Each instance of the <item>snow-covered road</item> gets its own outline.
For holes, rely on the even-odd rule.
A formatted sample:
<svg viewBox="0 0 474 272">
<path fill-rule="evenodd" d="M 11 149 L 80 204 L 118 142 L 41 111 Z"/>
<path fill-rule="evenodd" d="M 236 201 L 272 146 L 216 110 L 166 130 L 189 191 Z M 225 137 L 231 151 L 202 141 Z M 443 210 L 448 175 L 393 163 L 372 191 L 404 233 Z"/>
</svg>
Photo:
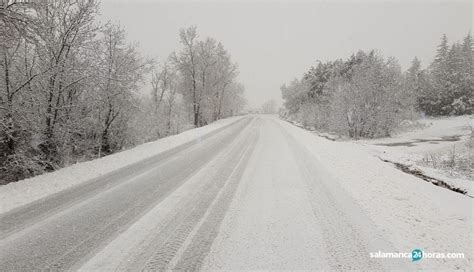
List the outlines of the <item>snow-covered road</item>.
<svg viewBox="0 0 474 272">
<path fill-rule="evenodd" d="M 370 270 L 391 269 L 414 270 L 422 268 L 467 269 L 472 265 L 472 199 L 432 185 L 401 172 L 373 157 L 359 146 L 348 143 L 330 142 L 275 118 L 266 116 L 254 116 L 241 119 L 196 141 L 175 148 L 90 182 L 85 182 L 37 201 L 0 214 L 0 270 L 78 269 L 83 270 L 198 270 L 311 269 L 338 270 L 357 269 Z M 408 259 L 384 259 L 370 258 L 370 252 L 411 252 L 415 247 L 431 252 L 463 252 L 464 259 L 428 259 L 415 263 Z"/>
</svg>

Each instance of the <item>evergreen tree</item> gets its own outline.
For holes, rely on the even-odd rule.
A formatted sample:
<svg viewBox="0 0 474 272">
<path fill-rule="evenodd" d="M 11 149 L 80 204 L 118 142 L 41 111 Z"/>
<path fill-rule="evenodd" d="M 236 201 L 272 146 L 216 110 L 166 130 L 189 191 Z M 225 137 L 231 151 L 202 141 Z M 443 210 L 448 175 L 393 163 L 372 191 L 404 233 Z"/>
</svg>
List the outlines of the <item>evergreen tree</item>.
<svg viewBox="0 0 474 272">
<path fill-rule="evenodd" d="M 474 55 L 474 49 L 472 36 L 470 32 L 464 39 L 460 49 L 460 52 L 462 60 L 460 75 L 460 86 L 462 94 L 461 95 L 461 100 L 465 109 L 464 108 L 464 113 L 468 114 L 472 114 L 474 111 Z"/>
<path fill-rule="evenodd" d="M 425 71 L 421 68 L 421 63 L 417 57 L 412 60 L 411 67 L 407 71 L 405 77 L 405 95 L 409 97 L 413 102 L 415 108 L 424 112 L 427 110 L 425 109 L 429 103 L 425 98 L 430 97 L 433 95 L 427 92 L 432 91 L 431 88 L 427 88 L 427 82 Z"/>
<path fill-rule="evenodd" d="M 415 56 L 411 63 L 411 67 L 408 70 L 408 74 L 413 77 L 418 77 L 418 76 L 421 71 L 421 63 L 417 57 Z"/>
<path fill-rule="evenodd" d="M 440 45 L 438 47 L 436 56 L 434 61 L 432 67 L 434 70 L 443 69 L 445 64 L 448 57 L 449 49 L 448 40 L 446 34 L 443 34 Z"/>
<path fill-rule="evenodd" d="M 462 44 L 458 43 L 454 43 L 449 47 L 446 35 L 444 34 L 438 47 L 436 56 L 430 68 L 430 90 L 426 90 L 421 98 L 418 99 L 420 109 L 430 115 L 454 115 L 469 114 L 473 112 L 474 97 L 473 90 L 473 63 L 472 59 L 473 53 L 472 38 L 470 32 L 464 39 Z"/>
<path fill-rule="evenodd" d="M 445 115 L 454 114 L 462 114 L 464 110 L 463 102 L 459 100 L 463 96 L 463 91 L 461 87 L 461 74 L 463 67 L 463 60 L 461 52 L 461 45 L 458 43 L 453 43 L 448 53 L 446 61 L 446 65 L 445 76 L 446 76 L 445 87 L 442 91 L 441 95 L 442 99 L 441 106 L 441 114 Z"/>
<path fill-rule="evenodd" d="M 421 97 L 418 97 L 418 109 L 429 115 L 458 115 L 472 113 L 473 104 L 472 55 L 472 39 L 469 33 L 462 43 L 454 43 L 449 47 L 447 36 L 443 35 L 434 60 L 430 67 L 430 80 L 429 85 Z"/>
</svg>

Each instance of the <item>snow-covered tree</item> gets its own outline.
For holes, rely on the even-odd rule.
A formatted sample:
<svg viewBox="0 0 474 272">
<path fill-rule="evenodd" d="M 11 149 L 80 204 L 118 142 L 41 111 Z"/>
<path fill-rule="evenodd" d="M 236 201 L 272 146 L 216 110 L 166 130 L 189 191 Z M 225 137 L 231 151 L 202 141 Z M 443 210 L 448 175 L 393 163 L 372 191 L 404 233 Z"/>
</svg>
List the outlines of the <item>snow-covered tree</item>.
<svg viewBox="0 0 474 272">
<path fill-rule="evenodd" d="M 429 69 L 430 85 L 425 92 L 420 98 L 419 106 L 420 110 L 430 115 L 453 115 L 468 114 L 473 112 L 474 105 L 473 98 L 473 87 L 472 50 L 472 39 L 470 33 L 464 39 L 462 44 L 458 43 L 454 43 L 449 47 L 446 35 L 443 35 L 434 60 Z"/>
<path fill-rule="evenodd" d="M 180 93 L 182 94 L 184 99 L 192 110 L 193 116 L 193 122 L 195 127 L 201 126 L 225 116 L 224 112 L 224 108 L 228 107 L 233 108 L 240 105 L 243 99 L 236 98 L 234 103 L 228 97 L 244 95 L 242 91 L 234 92 L 230 88 L 233 84 L 238 73 L 236 64 L 231 61 L 230 56 L 221 43 L 212 38 L 207 38 L 199 41 L 195 27 L 180 30 L 181 43 L 183 47 L 181 51 L 172 55 L 172 60 L 178 69 L 183 88 Z M 235 104 L 226 106 L 225 103 Z"/>
<path fill-rule="evenodd" d="M 337 60 L 333 62 L 320 63 L 303 76 L 303 81 L 295 80 L 289 86 L 283 85 L 281 88 L 284 104 L 289 114 L 306 126 L 311 126 L 319 130 L 327 130 L 352 137 L 375 137 L 388 135 L 396 128 L 398 124 L 413 107 L 413 95 L 407 95 L 408 88 L 403 88 L 403 78 L 400 67 L 394 58 L 384 59 L 381 55 L 374 51 L 367 52 L 359 51 L 346 60 Z M 415 62 L 411 73 L 416 77 L 420 76 L 419 71 L 419 63 Z"/>
<path fill-rule="evenodd" d="M 99 6 L 98 1 L 88 0 L 18 1 L 10 0 L 0 6 L 0 184 L 20 179 L 62 167 L 80 161 L 107 155 L 129 147 L 188 129 L 192 123 L 199 126 L 239 112 L 245 102 L 242 85 L 236 84 L 237 65 L 231 61 L 230 55 L 219 42 L 211 38 L 199 40 L 194 27 L 180 31 L 180 40 L 183 48 L 150 73 L 153 62 L 144 58 L 140 55 L 136 44 L 127 42 L 124 28 L 108 23 L 103 25 L 97 21 Z M 152 79 L 151 97 L 143 97 L 144 81 L 147 77 Z"/>
</svg>

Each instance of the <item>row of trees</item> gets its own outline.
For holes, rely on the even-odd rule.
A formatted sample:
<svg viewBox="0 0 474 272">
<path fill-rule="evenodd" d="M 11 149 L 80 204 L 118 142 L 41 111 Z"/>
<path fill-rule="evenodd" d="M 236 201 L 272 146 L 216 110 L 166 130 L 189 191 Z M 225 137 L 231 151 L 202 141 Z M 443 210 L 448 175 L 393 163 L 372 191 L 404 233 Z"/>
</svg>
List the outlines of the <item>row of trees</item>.
<svg viewBox="0 0 474 272">
<path fill-rule="evenodd" d="M 142 101 L 143 111 L 139 114 L 139 118 L 135 123 L 140 135 L 148 135 L 147 141 L 172 134 L 178 133 L 181 127 L 190 125 L 196 127 L 202 126 L 222 118 L 234 115 L 241 112 L 246 103 L 244 96 L 244 86 L 235 80 L 239 72 L 237 64 L 232 62 L 230 55 L 225 49 L 221 43 L 212 38 L 199 39 L 195 26 L 180 30 L 179 36 L 182 48 L 170 54 L 164 62 L 154 68 L 151 73 L 152 99 Z"/>
<path fill-rule="evenodd" d="M 237 68 L 222 45 L 213 39 L 198 40 L 195 26 L 181 31 L 180 36 L 183 48 L 161 64 L 140 55 L 136 44 L 127 42 L 124 29 L 118 25 L 98 23 L 96 19 L 99 8 L 98 2 L 91 0 L 57 0 L 53 1 L 9 1 L 0 8 L 0 185 L 62 167 L 77 162 L 106 155 L 148 141 L 179 132 L 193 126 L 200 126 L 240 111 L 244 103 L 242 85 L 236 83 Z M 138 94 L 150 77 L 152 87 L 151 98 Z"/>
<path fill-rule="evenodd" d="M 413 118 L 419 113 L 430 115 L 451 115 L 472 114 L 474 110 L 473 42 L 470 33 L 462 43 L 455 43 L 449 48 L 446 36 L 443 37 L 435 59 L 431 65 L 425 69 L 421 69 L 421 64 L 416 57 L 410 67 L 404 74 L 396 59 L 383 57 L 380 53 L 373 51 L 368 52 L 360 51 L 345 60 L 330 61 L 325 63 L 320 62 L 305 73 L 301 80 L 296 79 L 289 84 L 281 87 L 286 117 L 291 118 L 322 131 L 327 131 L 355 138 L 389 136 L 404 120 Z"/>
</svg>

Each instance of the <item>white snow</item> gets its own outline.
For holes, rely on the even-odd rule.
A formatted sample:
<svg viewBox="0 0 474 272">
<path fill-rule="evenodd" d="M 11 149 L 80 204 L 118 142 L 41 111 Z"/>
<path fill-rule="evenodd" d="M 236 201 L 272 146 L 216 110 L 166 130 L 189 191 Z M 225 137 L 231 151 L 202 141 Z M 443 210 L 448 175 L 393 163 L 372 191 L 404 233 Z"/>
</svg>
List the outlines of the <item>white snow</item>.
<svg viewBox="0 0 474 272">
<path fill-rule="evenodd" d="M 171 136 L 137 146 L 131 149 L 93 160 L 72 165 L 50 173 L 46 173 L 35 177 L 0 186 L 0 214 L 66 189 L 79 184 L 104 175 L 129 165 L 151 157 L 158 154 L 201 137 L 209 133 L 243 118 L 242 116 L 237 116 L 218 121 L 203 127 L 198 128 L 185 131 L 177 135 Z"/>
<path fill-rule="evenodd" d="M 191 210 L 194 205 L 196 200 L 205 189 L 209 177 L 215 174 L 230 155 L 230 150 L 236 147 L 240 141 L 236 140 L 222 152 L 206 164 L 196 173 L 187 179 L 187 181 L 149 211 L 115 239 L 78 269 L 81 271 L 116 270 L 140 270 L 139 267 L 134 267 L 136 259 L 140 259 L 144 251 L 153 250 L 152 238 L 158 235 L 174 216 L 179 213 L 180 209 L 186 209 Z M 243 139 L 244 134 L 240 134 L 237 139 Z M 245 130 L 247 131 L 251 130 L 249 125 Z"/>
<path fill-rule="evenodd" d="M 466 191 L 470 196 L 474 196 L 474 180 L 470 177 L 448 169 L 440 169 L 440 167 L 434 167 L 428 163 L 423 163 L 423 159 L 429 161 L 433 158 L 442 159 L 450 156 L 453 152 L 458 159 L 471 160 L 474 158 L 474 151 L 473 146 L 469 148 L 466 144 L 470 137 L 471 129 L 474 128 L 474 116 L 465 116 L 423 119 L 418 121 L 421 125 L 421 128 L 411 130 L 397 135 L 393 137 L 369 140 L 361 140 L 356 142 L 366 148 L 374 155 L 383 159 L 404 164 L 412 168 L 420 170 L 428 176 L 442 180 L 449 184 Z M 452 141 L 446 140 L 453 137 L 459 137 L 458 141 Z M 470 163 L 472 168 L 473 162 Z"/>
<path fill-rule="evenodd" d="M 329 270 L 327 261 L 331 257 L 326 254 L 320 224 L 313 214 L 311 204 L 304 179 L 300 174 L 291 149 L 277 126 L 271 124 L 271 121 L 267 121 L 260 127 L 260 138 L 240 182 L 238 189 L 211 249 L 202 267 L 203 271 L 238 271 L 271 270 L 313 270 L 317 268 L 321 270 Z M 268 116 L 263 118 L 272 118 Z"/>
<path fill-rule="evenodd" d="M 413 176 L 395 169 L 392 165 L 385 163 L 373 156 L 373 153 L 364 146 L 350 142 L 335 142 L 319 137 L 312 133 L 283 121 L 280 121 L 287 130 L 312 153 L 329 175 L 347 192 L 351 195 L 396 248 L 401 252 L 409 252 L 413 249 L 420 248 L 428 252 L 461 252 L 465 254 L 466 259 L 428 259 L 413 265 L 414 269 L 455 269 L 461 267 L 469 267 L 472 262 L 473 246 L 472 242 L 473 210 L 473 200 L 466 196 L 431 184 Z"/>
<path fill-rule="evenodd" d="M 472 261 L 473 246 L 471 237 L 473 200 L 463 195 L 438 187 L 398 170 L 374 157 L 371 151 L 358 143 L 330 141 L 275 118 L 274 121 L 306 148 L 317 162 L 318 178 L 327 185 L 333 183 L 332 192 L 340 191 L 340 195 L 349 194 L 355 201 L 360 212 L 366 214 L 370 220 L 359 224 L 375 224 L 366 228 L 381 231 L 384 239 L 399 252 L 410 252 L 417 247 L 427 252 L 460 252 L 465 254 L 466 259 L 426 259 L 414 264 L 406 258 L 406 266 L 414 270 L 425 269 L 438 269 L 449 270 L 468 267 Z M 208 255 L 203 264 L 203 270 L 257 269 L 311 269 L 316 267 L 328 269 L 327 261 L 334 257 L 324 245 L 321 229 L 325 224 L 317 220 L 311 212 L 310 202 L 320 202 L 306 190 L 304 174 L 298 172 L 291 150 L 294 146 L 284 140 L 275 128 L 266 124 L 267 128 L 261 128 L 259 141 L 241 179 L 239 187 Z M 156 234 L 167 219 L 177 209 L 190 199 L 189 195 L 198 190 L 200 181 L 204 180 L 213 164 L 223 160 L 219 156 L 181 187 L 137 222 L 80 269 L 96 269 L 103 268 L 120 269 L 131 265 L 135 256 L 147 245 L 150 236 Z M 383 245 L 375 251 L 392 252 L 394 248 L 385 248 Z M 334 243 L 341 243 L 340 237 L 333 236 Z M 379 259 L 383 263 L 389 260 Z M 323 207 L 328 210 L 334 207 Z"/>
<path fill-rule="evenodd" d="M 369 231 L 372 236 L 382 237 L 387 243 L 379 243 L 381 252 L 392 252 L 393 248 L 401 252 L 410 252 L 417 247 L 427 252 L 458 252 L 466 254 L 464 259 L 424 259 L 416 264 L 406 260 L 408 266 L 415 270 L 451 270 L 471 267 L 473 247 L 472 240 L 473 213 L 473 199 L 431 184 L 397 169 L 374 156 L 375 141 L 344 142 L 328 140 L 276 118 L 262 116 L 265 120 L 260 128 L 260 137 L 209 253 L 203 264 L 203 269 L 300 269 L 327 268 L 333 258 L 340 258 L 338 248 L 350 249 L 355 242 L 343 235 L 354 229 L 360 231 Z M 52 173 L 0 187 L 0 202 L 4 211 L 101 175 L 191 140 L 239 119 L 232 118 L 161 140 L 90 162 L 78 164 Z M 132 265 L 134 257 L 147 247 L 151 236 L 156 235 L 168 218 L 174 216 L 176 209 L 193 206 L 192 197 L 199 198 L 199 189 L 210 173 L 222 166 L 224 155 L 218 156 L 139 220 L 84 265 L 82 269 L 94 269 L 105 268 L 118 269 Z M 465 121 L 460 118 L 455 122 L 439 122 L 443 128 L 437 128 L 435 123 L 428 129 L 412 132 L 412 136 L 400 135 L 398 139 L 414 139 L 417 133 L 423 137 L 439 137 L 446 133 L 446 126 L 458 122 L 461 126 Z M 304 173 L 300 164 L 307 152 L 311 158 L 311 164 L 315 171 Z M 331 193 L 331 197 L 337 198 L 335 202 L 324 202 L 326 191 Z M 338 218 L 338 208 L 349 214 L 349 218 Z M 331 222 L 335 223 L 332 230 L 333 236 L 324 235 Z M 315 184 L 308 186 L 309 175 L 316 175 Z M 321 215 L 310 211 L 319 203 Z M 377 240 L 363 236 L 360 242 Z M 350 216 L 363 215 L 359 222 Z M 286 132 L 294 141 L 285 140 Z M 338 223 L 352 223 L 351 228 Z M 330 243 L 324 243 L 323 239 L 333 239 Z M 296 150 L 295 142 L 303 146 Z M 456 133 L 465 131 L 461 127 Z M 346 207 L 353 202 L 353 207 Z M 330 250 L 332 244 L 337 246 Z M 347 262 L 351 262 L 349 254 Z"/>
</svg>

